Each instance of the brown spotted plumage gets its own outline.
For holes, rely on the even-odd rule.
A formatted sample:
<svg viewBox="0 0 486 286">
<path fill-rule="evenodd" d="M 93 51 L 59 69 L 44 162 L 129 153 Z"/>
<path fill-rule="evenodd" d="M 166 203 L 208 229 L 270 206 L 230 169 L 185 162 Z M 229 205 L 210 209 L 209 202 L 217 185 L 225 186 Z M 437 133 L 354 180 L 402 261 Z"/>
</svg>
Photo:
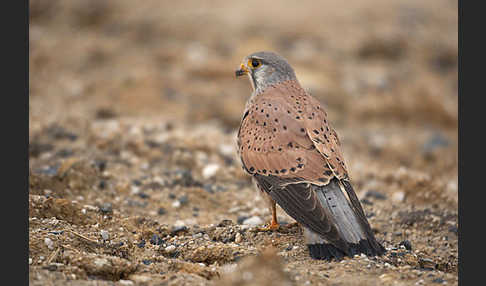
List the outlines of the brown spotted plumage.
<svg viewBox="0 0 486 286">
<path fill-rule="evenodd" d="M 325 111 L 317 100 L 306 92 L 299 84 L 293 70 L 284 58 L 270 52 L 259 52 L 246 57 L 236 75 L 248 74 L 254 91 L 247 103 L 238 134 L 238 151 L 244 168 L 253 178 L 258 188 L 267 196 L 272 208 L 272 222 L 268 229 L 277 229 L 275 202 L 279 204 L 286 212 L 305 228 L 304 232 L 311 256 L 318 259 L 340 258 L 347 255 L 351 257 L 355 254 L 380 255 L 385 251 L 382 245 L 377 242 L 351 185 L 336 131 L 330 125 Z"/>
</svg>

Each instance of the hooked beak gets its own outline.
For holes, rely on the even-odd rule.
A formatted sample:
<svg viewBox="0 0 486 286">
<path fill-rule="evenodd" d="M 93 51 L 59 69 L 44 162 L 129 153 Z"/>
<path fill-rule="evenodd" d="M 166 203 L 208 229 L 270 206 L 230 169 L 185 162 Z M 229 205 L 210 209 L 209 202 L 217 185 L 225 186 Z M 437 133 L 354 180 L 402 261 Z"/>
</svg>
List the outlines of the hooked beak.
<svg viewBox="0 0 486 286">
<path fill-rule="evenodd" d="M 238 77 L 248 73 L 249 72 L 246 66 L 242 64 L 241 63 L 240 69 L 236 70 L 235 73 L 236 77 Z"/>
</svg>

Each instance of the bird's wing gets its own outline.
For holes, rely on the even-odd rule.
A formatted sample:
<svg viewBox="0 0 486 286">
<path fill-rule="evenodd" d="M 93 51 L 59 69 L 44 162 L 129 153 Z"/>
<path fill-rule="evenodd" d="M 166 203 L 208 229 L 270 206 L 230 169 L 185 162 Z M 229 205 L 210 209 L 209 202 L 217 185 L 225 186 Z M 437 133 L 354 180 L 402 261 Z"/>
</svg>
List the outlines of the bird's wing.
<svg viewBox="0 0 486 286">
<path fill-rule="evenodd" d="M 335 132 L 328 125 L 325 113 L 318 101 L 307 94 L 297 83 L 288 83 L 268 88 L 264 93 L 254 97 L 245 112 L 238 135 L 238 150 L 245 170 L 251 174 L 259 174 L 263 176 L 275 175 L 285 179 L 290 179 L 300 182 L 307 182 L 319 185 L 326 185 L 334 177 L 342 179 L 347 177 L 347 173 Z"/>
</svg>

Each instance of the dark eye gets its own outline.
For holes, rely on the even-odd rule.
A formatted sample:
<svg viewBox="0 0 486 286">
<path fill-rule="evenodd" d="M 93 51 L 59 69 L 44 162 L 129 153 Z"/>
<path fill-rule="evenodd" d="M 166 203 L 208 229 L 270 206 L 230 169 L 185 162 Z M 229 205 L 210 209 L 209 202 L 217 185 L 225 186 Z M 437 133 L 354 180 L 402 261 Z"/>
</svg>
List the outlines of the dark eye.
<svg viewBox="0 0 486 286">
<path fill-rule="evenodd" d="M 260 61 L 256 59 L 252 59 L 251 64 L 253 68 L 256 68 L 261 65 L 261 62 Z"/>
</svg>

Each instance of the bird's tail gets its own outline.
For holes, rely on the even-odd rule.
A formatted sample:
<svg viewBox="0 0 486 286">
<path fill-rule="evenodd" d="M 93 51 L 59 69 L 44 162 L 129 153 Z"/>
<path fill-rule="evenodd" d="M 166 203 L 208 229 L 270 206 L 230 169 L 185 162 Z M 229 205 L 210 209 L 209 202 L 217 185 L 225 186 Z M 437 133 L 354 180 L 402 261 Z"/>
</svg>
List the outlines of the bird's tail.
<svg viewBox="0 0 486 286">
<path fill-rule="evenodd" d="M 358 199 L 350 183 L 346 181 L 340 181 L 334 178 L 328 185 L 319 187 L 315 189 L 318 199 L 328 215 L 331 217 L 339 232 L 340 236 L 345 243 L 344 250 L 342 246 L 338 248 L 317 234 L 306 228 L 304 232 L 311 257 L 317 259 L 328 259 L 335 258 L 340 259 L 345 256 L 353 257 L 356 254 L 363 253 L 370 256 L 382 255 L 386 250 L 375 238 Z"/>
</svg>

